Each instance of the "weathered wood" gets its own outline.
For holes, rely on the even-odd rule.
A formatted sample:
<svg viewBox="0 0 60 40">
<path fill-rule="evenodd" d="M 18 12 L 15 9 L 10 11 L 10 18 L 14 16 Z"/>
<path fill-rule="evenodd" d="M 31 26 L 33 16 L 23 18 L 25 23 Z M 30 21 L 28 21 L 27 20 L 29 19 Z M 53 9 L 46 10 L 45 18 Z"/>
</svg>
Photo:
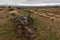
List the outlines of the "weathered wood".
<svg viewBox="0 0 60 40">
<path fill-rule="evenodd" d="M 27 17 L 21 16 L 21 17 L 16 15 L 12 15 L 16 17 L 15 19 L 19 20 L 17 21 L 15 20 L 17 24 L 16 28 L 18 29 L 16 29 L 18 34 L 21 39 L 22 40 L 36 40 L 36 28 L 34 26 L 32 17 L 30 17 L 30 13 Z M 14 18 L 13 17 L 13 19 L 14 19 Z M 19 22 L 19 23 L 18 24 L 18 22 Z"/>
</svg>

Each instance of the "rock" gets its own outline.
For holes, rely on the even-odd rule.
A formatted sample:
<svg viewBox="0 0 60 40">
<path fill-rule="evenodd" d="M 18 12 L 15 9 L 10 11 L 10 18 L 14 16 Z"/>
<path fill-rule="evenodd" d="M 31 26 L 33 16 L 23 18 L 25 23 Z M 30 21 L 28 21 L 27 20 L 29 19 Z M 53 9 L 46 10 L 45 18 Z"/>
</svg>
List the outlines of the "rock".
<svg viewBox="0 0 60 40">
<path fill-rule="evenodd" d="M 53 21 L 55 21 L 56 18 L 55 17 L 51 17 L 49 18 Z"/>
<path fill-rule="evenodd" d="M 55 15 L 56 18 L 60 18 L 60 15 Z"/>
<path fill-rule="evenodd" d="M 54 16 L 56 14 L 50 13 L 47 14 L 50 16 Z"/>
<path fill-rule="evenodd" d="M 15 10 L 12 11 L 10 11 L 9 14 L 17 14 L 19 12 Z"/>
<path fill-rule="evenodd" d="M 4 10 L 4 8 L 0 8 L 0 11 Z"/>
</svg>

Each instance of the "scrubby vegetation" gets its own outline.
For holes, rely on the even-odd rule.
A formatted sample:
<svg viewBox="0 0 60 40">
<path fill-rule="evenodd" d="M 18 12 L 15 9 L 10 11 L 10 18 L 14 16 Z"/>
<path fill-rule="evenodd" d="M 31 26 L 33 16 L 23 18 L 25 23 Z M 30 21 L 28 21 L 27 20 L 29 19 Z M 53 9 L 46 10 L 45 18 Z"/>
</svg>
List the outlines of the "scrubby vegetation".
<svg viewBox="0 0 60 40">
<path fill-rule="evenodd" d="M 10 8 L 4 7 L 3 9 L 1 6 L 2 10 L 0 10 L 0 40 L 19 40 L 18 36 L 16 32 L 16 24 L 11 22 L 10 19 L 11 18 L 12 18 L 10 14 L 11 10 L 12 12 L 14 8 L 15 11 L 18 11 L 18 13 L 16 14 L 21 15 L 27 16 L 28 14 L 27 10 L 28 12 L 28 10 L 32 11 L 32 15 L 31 15 L 34 20 L 34 24 L 37 29 L 37 40 L 60 40 L 60 8 L 22 8 L 18 9 L 14 7 L 13 6 L 10 11 Z"/>
</svg>

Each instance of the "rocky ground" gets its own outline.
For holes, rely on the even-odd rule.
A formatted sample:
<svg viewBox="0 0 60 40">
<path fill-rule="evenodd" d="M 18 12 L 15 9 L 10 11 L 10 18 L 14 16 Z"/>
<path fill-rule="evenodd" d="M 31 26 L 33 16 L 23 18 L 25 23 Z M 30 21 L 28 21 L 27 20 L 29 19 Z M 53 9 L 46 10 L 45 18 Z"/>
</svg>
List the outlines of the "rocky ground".
<svg viewBox="0 0 60 40">
<path fill-rule="evenodd" d="M 60 40 L 60 8 L 16 8 L 14 7 L 10 8 L 2 7 L 4 8 L 0 7 L 0 40 L 19 40 L 18 36 L 16 32 L 16 24 L 11 22 L 11 20 L 9 20 L 13 17 L 10 15 L 10 12 L 12 12 L 12 10 L 18 11 L 18 13 L 16 14 L 21 15 L 27 16 L 28 14 L 27 10 L 28 11 L 29 9 L 32 13 L 32 15 L 31 15 L 34 20 L 34 24 L 37 29 L 37 34 L 36 32 L 37 36 L 37 40 Z"/>
</svg>

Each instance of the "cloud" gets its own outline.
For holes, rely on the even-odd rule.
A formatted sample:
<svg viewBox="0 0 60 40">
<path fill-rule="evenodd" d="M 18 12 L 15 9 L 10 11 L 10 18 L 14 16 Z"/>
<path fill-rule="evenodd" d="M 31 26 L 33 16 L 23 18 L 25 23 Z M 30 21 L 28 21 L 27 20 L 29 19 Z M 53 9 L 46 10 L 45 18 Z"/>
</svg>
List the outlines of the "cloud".
<svg viewBox="0 0 60 40">
<path fill-rule="evenodd" d="M 60 3 L 60 0 L 4 0 L 0 1 L 0 3 L 7 4 L 40 4 L 43 3 L 41 4 L 46 3 Z"/>
</svg>

